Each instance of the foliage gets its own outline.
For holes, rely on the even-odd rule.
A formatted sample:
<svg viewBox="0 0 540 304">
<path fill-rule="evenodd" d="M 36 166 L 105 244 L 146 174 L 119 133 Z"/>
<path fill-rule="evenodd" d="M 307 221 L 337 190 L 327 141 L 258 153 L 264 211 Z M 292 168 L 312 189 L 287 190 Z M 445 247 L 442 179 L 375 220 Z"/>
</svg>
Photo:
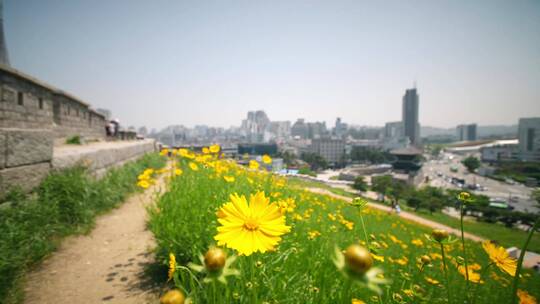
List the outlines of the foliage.
<svg viewBox="0 0 540 304">
<path fill-rule="evenodd" d="M 540 162 L 502 162 L 497 164 L 497 168 L 495 174 L 498 175 L 508 177 L 521 183 L 525 183 L 527 178 L 534 178 L 540 182 Z"/>
<path fill-rule="evenodd" d="M 21 295 L 19 288 L 20 279 L 27 269 L 52 252 L 56 247 L 60 238 L 73 233 L 85 232 L 92 227 L 95 217 L 101 213 L 115 207 L 124 200 L 127 195 L 137 189 L 135 183 L 139 172 L 146 167 L 160 167 L 164 165 L 164 159 L 156 155 L 148 155 L 135 162 L 129 163 L 120 168 L 112 169 L 100 180 L 92 179 L 84 168 L 77 167 L 51 173 L 36 190 L 34 195 L 13 194 L 7 197 L 12 206 L 0 208 L 0 300 L 4 299 L 7 303 L 16 302 Z"/>
<path fill-rule="evenodd" d="M 303 167 L 299 169 L 298 173 L 301 174 L 308 175 L 314 177 L 318 176 L 316 175 L 318 174 L 314 172 L 308 167 Z"/>
<path fill-rule="evenodd" d="M 395 158 L 388 152 L 378 149 L 371 149 L 360 147 L 354 147 L 350 153 L 350 157 L 352 161 L 356 161 L 367 162 L 374 164 L 387 163 Z"/>
<path fill-rule="evenodd" d="M 325 158 L 318 154 L 314 153 L 302 153 L 301 155 L 301 159 L 308 163 L 310 166 L 311 170 L 316 171 L 328 168 L 328 164 Z"/>
<path fill-rule="evenodd" d="M 227 161 L 199 162 L 199 168 L 196 172 L 189 168 L 188 161 L 181 159 L 177 165 L 185 173 L 170 180 L 169 189 L 149 211 L 150 215 L 149 225 L 157 241 L 157 259 L 161 264 L 168 265 L 170 253 L 174 254 L 179 265 L 175 269 L 179 272 L 173 284 L 195 303 L 351 303 L 353 297 L 368 303 L 390 303 L 399 302 L 422 303 L 446 303 L 446 290 L 440 287 L 445 275 L 441 270 L 440 246 L 424 236 L 432 231 L 425 227 L 367 207 L 361 210 L 351 204 L 322 195 L 318 195 L 290 186 L 285 179 L 261 171 L 249 170 Z M 275 251 L 253 254 L 248 257 L 240 255 L 231 267 L 239 271 L 239 275 L 229 277 L 226 284 L 216 283 L 198 284 L 206 279 L 204 274 L 191 272 L 182 268 L 190 262 L 198 264 L 199 257 L 215 244 L 214 237 L 222 215 L 216 212 L 229 200 L 229 195 L 235 193 L 248 196 L 262 190 L 273 203 L 280 204 L 285 200 L 292 200 L 296 203 L 292 211 L 285 213 L 287 226 L 291 226 L 291 231 L 283 236 Z M 380 297 L 361 284 L 353 284 L 334 263 L 335 248 L 346 248 L 350 245 L 359 243 L 368 246 L 377 257 L 373 264 L 384 271 L 384 278 L 390 280 Z M 510 297 L 508 289 L 509 276 L 492 267 L 480 275 L 484 283 L 477 285 L 478 303 L 506 303 Z M 465 280 L 458 270 L 462 245 L 449 241 L 444 247 L 447 255 L 448 275 L 452 297 L 455 303 L 462 303 L 465 299 Z M 477 243 L 467 242 L 467 255 L 471 264 L 478 263 L 484 269 L 489 262 L 488 256 Z M 529 272 L 523 277 L 520 287 L 536 297 L 540 296 L 540 290 L 534 287 L 540 282 L 538 275 Z M 417 262 L 425 254 L 431 261 L 426 267 Z M 224 176 L 234 176 L 235 180 L 229 183 Z M 229 249 L 226 255 L 231 256 L 238 253 Z M 163 277 L 167 279 L 167 269 L 163 267 Z M 367 245 L 364 235 L 370 235 Z"/>
<path fill-rule="evenodd" d="M 473 172 L 478 168 L 480 167 L 480 163 L 479 159 L 473 156 L 470 156 L 462 160 L 462 164 L 466 167 L 469 172 Z"/>
<path fill-rule="evenodd" d="M 440 210 L 447 204 L 450 199 L 440 188 L 437 188 L 428 186 L 416 191 L 410 191 L 410 195 L 407 199 L 407 204 L 412 207 L 413 207 L 416 212 L 420 209 L 425 209 L 432 213 Z"/>
<path fill-rule="evenodd" d="M 368 186 L 364 179 L 364 176 L 359 176 L 357 177 L 356 177 L 352 186 L 355 189 L 359 191 L 363 191 L 363 192 L 367 191 Z"/>
<path fill-rule="evenodd" d="M 79 145 L 83 142 L 81 142 L 81 137 L 78 135 L 76 135 L 71 137 L 67 139 L 66 140 L 66 144 L 70 144 Z"/>
</svg>

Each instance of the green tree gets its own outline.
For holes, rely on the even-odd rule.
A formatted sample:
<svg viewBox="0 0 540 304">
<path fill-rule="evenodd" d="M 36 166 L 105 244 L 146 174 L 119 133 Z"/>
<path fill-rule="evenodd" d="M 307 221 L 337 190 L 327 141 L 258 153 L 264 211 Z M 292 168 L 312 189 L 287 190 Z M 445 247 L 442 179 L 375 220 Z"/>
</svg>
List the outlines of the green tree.
<svg viewBox="0 0 540 304">
<path fill-rule="evenodd" d="M 329 166 L 325 158 L 318 154 L 314 153 L 302 153 L 301 155 L 301 159 L 308 163 L 310 166 L 311 170 L 316 171 L 321 169 L 325 169 Z"/>
<path fill-rule="evenodd" d="M 470 156 L 462 160 L 462 164 L 466 167 L 469 172 L 473 172 L 478 168 L 480 167 L 480 163 L 479 159 L 473 156 Z"/>
<path fill-rule="evenodd" d="M 536 200 L 537 203 L 540 204 L 540 189 L 536 189 L 532 192 L 532 196 L 534 200 Z"/>
<path fill-rule="evenodd" d="M 358 176 L 354 181 L 353 188 L 359 191 L 363 191 L 363 192 L 367 191 L 367 184 L 365 181 L 363 176 Z"/>
<path fill-rule="evenodd" d="M 385 175 L 381 176 L 374 176 L 372 179 L 372 190 L 381 194 L 382 194 L 383 198 L 382 196 L 383 202 L 385 196 L 389 191 L 392 185 L 392 177 L 389 175 Z"/>
</svg>

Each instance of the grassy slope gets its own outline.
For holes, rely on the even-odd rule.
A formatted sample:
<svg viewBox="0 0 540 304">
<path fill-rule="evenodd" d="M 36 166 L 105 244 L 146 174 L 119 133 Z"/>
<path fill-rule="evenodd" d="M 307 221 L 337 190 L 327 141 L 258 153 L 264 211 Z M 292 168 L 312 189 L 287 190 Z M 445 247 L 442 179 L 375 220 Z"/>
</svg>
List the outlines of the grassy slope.
<svg viewBox="0 0 540 304">
<path fill-rule="evenodd" d="M 45 179 L 33 195 L 11 195 L 10 201 L 12 205 L 7 208 L 5 204 L 0 210 L 0 303 L 11 303 L 20 302 L 22 298 L 21 279 L 26 271 L 46 256 L 55 250 L 62 237 L 76 233 L 85 233 L 91 229 L 96 216 L 115 207 L 123 201 L 128 194 L 137 191 L 136 180 L 141 171 L 149 167 L 162 167 L 165 163 L 164 159 L 156 154 L 152 154 L 144 157 L 137 161 L 109 171 L 101 180 L 97 181 L 90 177 L 83 168 L 74 168 L 52 173 Z"/>
<path fill-rule="evenodd" d="M 166 266 L 169 253 L 174 253 L 182 266 L 191 261 L 199 263 L 198 256 L 214 244 L 213 238 L 217 225 L 216 212 L 232 192 L 247 195 L 263 189 L 275 201 L 285 198 L 294 198 L 297 204 L 296 212 L 287 214 L 287 224 L 292 226 L 291 232 L 285 235 L 276 252 L 258 253 L 248 257 L 240 256 L 233 267 L 239 269 L 242 275 L 229 279 L 228 285 L 204 285 L 201 289 L 186 271 L 179 271 L 180 285 L 187 290 L 196 302 L 235 303 L 263 302 L 278 303 L 349 303 L 354 296 L 371 304 L 373 293 L 358 285 L 347 288 L 345 279 L 332 262 L 335 246 L 342 248 L 356 242 L 363 242 L 364 235 L 358 210 L 342 201 L 300 190 L 297 185 L 280 187 L 272 177 L 250 173 L 232 167 L 220 173 L 199 166 L 199 171 L 194 172 L 183 163 L 184 174 L 173 179 L 168 192 L 161 197 L 155 209 L 150 210 L 150 228 L 154 232 L 158 245 L 158 259 Z M 395 292 L 410 302 L 422 302 L 421 297 L 407 298 L 402 291 L 416 285 L 423 289 L 424 300 L 429 303 L 444 303 L 445 290 L 439 285 L 435 286 L 427 283 L 425 277 L 429 276 L 443 283 L 444 279 L 439 267 L 441 261 L 436 259 L 433 265 L 422 272 L 417 267 L 416 260 L 420 255 L 439 252 L 439 248 L 427 240 L 424 235 L 431 231 L 427 228 L 369 208 L 364 214 L 368 234 L 373 234 L 380 247 L 377 253 L 385 258 L 385 262 L 375 262 L 378 266 L 384 269 L 386 277 L 392 280 L 381 299 L 383 303 L 391 302 Z M 508 297 L 509 277 L 492 268 L 483 278 L 487 281 L 479 290 L 479 303 L 503 303 Z M 450 269 L 451 289 L 454 297 L 463 300 L 465 284 L 462 277 L 452 265 Z M 488 262 L 486 255 L 479 244 L 468 241 L 470 260 L 485 266 Z M 538 297 L 540 290 L 533 288 L 540 283 L 540 277 L 528 274 L 521 287 Z M 351 231 L 338 221 L 332 220 L 329 213 L 355 223 Z M 449 247 L 451 259 L 455 261 L 460 252 L 458 242 Z M 235 176 L 235 181 L 229 184 L 223 178 L 224 174 Z M 314 231 L 321 232 L 320 236 L 310 239 L 307 234 Z M 422 245 L 411 244 L 413 239 L 422 240 Z M 408 261 L 401 266 L 399 259 Z"/>
<path fill-rule="evenodd" d="M 521 247 L 523 244 L 527 236 L 527 232 L 517 229 L 509 228 L 499 224 L 494 224 L 482 222 L 468 221 L 465 226 L 465 231 L 491 240 L 496 240 L 502 245 L 506 247 Z M 459 229 L 460 227 L 460 220 L 439 212 L 431 214 L 423 210 L 415 213 L 415 214 L 424 218 L 438 222 L 451 227 Z M 339 195 L 350 197 L 354 197 L 355 195 L 342 189 L 334 188 L 323 183 L 303 180 L 296 178 L 291 178 L 291 184 L 302 187 L 315 187 L 325 189 Z M 529 250 L 540 253 L 540 234 L 534 234 L 529 245 Z M 411 212 L 415 211 L 403 205 L 403 210 Z M 374 201 L 370 201 L 374 203 L 381 203 Z"/>
</svg>

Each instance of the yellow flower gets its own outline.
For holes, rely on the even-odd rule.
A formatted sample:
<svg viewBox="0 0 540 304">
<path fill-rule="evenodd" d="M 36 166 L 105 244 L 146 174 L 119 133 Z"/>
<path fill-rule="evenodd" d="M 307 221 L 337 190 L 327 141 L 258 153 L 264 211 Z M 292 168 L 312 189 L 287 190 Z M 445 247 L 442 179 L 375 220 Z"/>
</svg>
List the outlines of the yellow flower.
<svg viewBox="0 0 540 304">
<path fill-rule="evenodd" d="M 318 231 L 312 231 L 308 232 L 308 239 L 311 240 L 312 240 L 321 235 L 322 234 Z"/>
<path fill-rule="evenodd" d="M 203 147 L 202 150 L 203 154 L 209 154 L 210 152 L 209 148 L 205 147 Z"/>
<path fill-rule="evenodd" d="M 169 153 L 168 149 L 164 148 L 166 149 L 162 149 L 160 152 L 160 155 L 163 156 L 169 155 L 167 154 Z"/>
<path fill-rule="evenodd" d="M 365 304 L 365 302 L 361 300 L 354 298 L 353 298 L 351 302 L 351 304 Z"/>
<path fill-rule="evenodd" d="M 182 174 L 184 172 L 180 169 L 175 169 L 174 173 L 175 173 L 176 176 L 178 176 Z"/>
<path fill-rule="evenodd" d="M 218 153 L 220 150 L 220 146 L 216 144 L 217 145 L 211 145 L 209 148 L 210 152 L 213 153 Z"/>
<path fill-rule="evenodd" d="M 474 272 L 474 270 L 469 267 L 467 268 L 468 272 L 468 276 L 469 280 L 470 281 L 474 283 L 483 283 L 483 281 L 482 281 L 479 273 Z M 467 272 L 464 266 L 463 265 L 459 265 L 461 266 L 458 266 L 458 272 L 465 278 L 467 278 Z"/>
<path fill-rule="evenodd" d="M 223 176 L 224 180 L 227 182 L 231 183 L 235 181 L 235 177 L 233 176 Z"/>
<path fill-rule="evenodd" d="M 432 278 L 426 276 L 425 279 L 428 283 L 434 285 L 438 285 L 440 282 Z"/>
<path fill-rule="evenodd" d="M 384 256 L 380 256 L 372 253 L 371 254 L 373 258 L 374 259 L 381 262 L 384 262 Z"/>
<path fill-rule="evenodd" d="M 410 242 L 414 245 L 420 247 L 421 247 L 425 244 L 421 241 L 423 240 L 418 239 L 414 239 Z"/>
<path fill-rule="evenodd" d="M 196 163 L 192 162 L 191 163 L 190 161 L 189 166 L 191 169 L 191 170 L 196 171 L 200 170 L 199 169 Z"/>
<path fill-rule="evenodd" d="M 525 291 L 524 290 L 518 289 L 517 294 L 519 298 L 520 304 L 535 304 L 537 303 L 536 298 L 529 294 Z"/>
<path fill-rule="evenodd" d="M 486 240 L 482 245 L 484 249 L 493 263 L 502 270 L 512 276 L 515 276 L 517 265 L 517 261 L 511 257 L 509 255 L 506 250 L 502 247 L 498 247 L 494 244 Z"/>
<path fill-rule="evenodd" d="M 265 155 L 262 156 L 262 159 L 263 163 L 267 164 L 271 164 L 272 162 L 272 158 L 269 156 L 265 154 Z"/>
<path fill-rule="evenodd" d="M 185 302 L 185 297 L 183 293 L 179 290 L 175 289 L 176 290 L 171 290 L 169 291 L 164 295 L 160 298 L 160 304 L 184 304 Z"/>
<path fill-rule="evenodd" d="M 141 180 L 136 184 L 140 187 L 144 189 L 147 189 L 150 185 L 149 181 L 147 180 Z"/>
<path fill-rule="evenodd" d="M 281 239 L 281 235 L 290 231 L 290 227 L 285 225 L 285 216 L 282 215 L 276 204 L 270 204 L 269 200 L 262 191 L 250 196 L 249 204 L 245 196 L 236 194 L 230 195 L 230 202 L 225 203 L 220 209 L 226 216 L 218 219 L 221 226 L 217 228 L 218 234 L 213 238 L 218 242 L 218 246 L 226 245 L 229 248 L 237 250 L 241 254 L 248 256 L 257 251 L 264 253 L 265 252 L 274 249 Z"/>
<path fill-rule="evenodd" d="M 259 163 L 255 160 L 250 160 L 249 163 L 249 167 L 250 169 L 254 169 L 255 170 L 259 168 Z"/>
<path fill-rule="evenodd" d="M 470 198 L 470 194 L 466 192 L 460 192 L 458 195 L 458 199 L 462 201 L 468 201 Z"/>
<path fill-rule="evenodd" d="M 176 270 L 176 262 L 175 255 L 171 253 L 170 252 L 169 259 L 169 266 L 168 277 L 168 281 L 170 281 L 173 277 L 174 274 Z"/>
</svg>

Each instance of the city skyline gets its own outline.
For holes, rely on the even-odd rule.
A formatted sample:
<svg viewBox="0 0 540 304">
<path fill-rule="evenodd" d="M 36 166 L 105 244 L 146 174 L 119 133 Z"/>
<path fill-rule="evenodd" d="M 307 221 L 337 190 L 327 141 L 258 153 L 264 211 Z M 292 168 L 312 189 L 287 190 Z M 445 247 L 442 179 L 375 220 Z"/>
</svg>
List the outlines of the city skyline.
<svg viewBox="0 0 540 304">
<path fill-rule="evenodd" d="M 331 124 L 336 116 L 353 125 L 381 126 L 401 118 L 401 99 L 404 91 L 416 81 L 421 98 L 420 125 L 447 128 L 472 122 L 482 125 L 515 125 L 520 117 L 540 116 L 540 89 L 535 82 L 540 76 L 540 62 L 536 59 L 540 45 L 540 3 L 512 3 L 493 1 L 434 3 L 420 1 L 412 4 L 394 3 L 395 11 L 389 11 L 381 4 L 345 1 L 331 4 L 322 2 L 266 3 L 262 2 L 206 3 L 180 3 L 131 1 L 108 3 L 17 1 L 4 2 L 4 29 L 12 66 L 81 98 L 95 107 L 110 109 L 124 124 L 160 129 L 168 125 L 192 126 L 202 124 L 222 127 L 237 126 L 247 111 L 262 109 L 274 120 L 294 122 L 298 118 Z M 60 43 L 49 43 L 51 33 Z"/>
</svg>

